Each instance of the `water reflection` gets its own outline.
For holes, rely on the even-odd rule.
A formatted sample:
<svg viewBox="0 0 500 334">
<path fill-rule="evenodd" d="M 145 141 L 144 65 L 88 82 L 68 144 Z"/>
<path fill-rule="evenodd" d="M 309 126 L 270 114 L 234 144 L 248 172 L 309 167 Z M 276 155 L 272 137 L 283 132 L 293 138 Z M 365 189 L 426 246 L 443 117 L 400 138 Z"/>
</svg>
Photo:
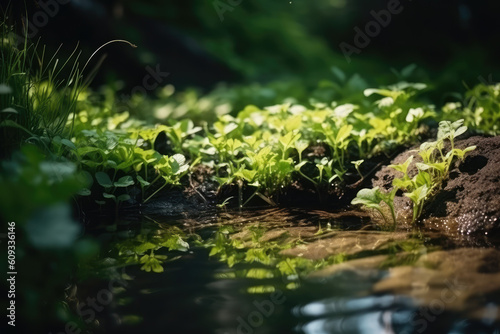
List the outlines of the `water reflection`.
<svg viewBox="0 0 500 334">
<path fill-rule="evenodd" d="M 101 324 L 94 333 L 164 333 L 277 334 L 303 333 L 308 334 L 347 333 L 371 334 L 375 333 L 400 334 L 435 333 L 454 334 L 499 333 L 500 269 L 500 252 L 494 249 L 460 248 L 433 236 L 415 237 L 413 233 L 353 229 L 343 230 L 341 220 L 331 220 L 333 229 L 325 228 L 330 220 L 320 217 L 311 224 L 279 211 L 279 220 L 267 213 L 265 218 L 251 217 L 239 222 L 186 230 L 182 224 L 143 223 L 136 230 L 114 231 L 104 238 L 112 240 L 108 257 L 116 256 L 111 265 L 125 268 L 131 278 L 126 288 L 115 295 L 116 299 L 98 315 Z M 445 282 L 456 282 L 451 287 Z"/>
<path fill-rule="evenodd" d="M 293 314 L 302 323 L 296 327 L 296 333 L 311 334 L 401 334 L 433 333 L 452 334 L 500 334 L 500 324 L 498 320 L 498 304 L 489 303 L 482 317 L 476 319 L 470 315 L 459 312 L 444 311 L 437 316 L 411 298 L 404 296 L 385 295 L 383 296 L 371 296 L 356 298 L 331 298 L 314 301 L 303 305 L 298 305 L 293 308 Z"/>
<path fill-rule="evenodd" d="M 306 316 L 315 318 L 319 318 L 306 323 L 299 328 L 300 332 L 308 334 L 349 333 L 369 334 L 380 333 L 396 333 L 394 322 L 398 322 L 398 319 L 410 317 L 414 303 L 410 298 L 387 295 L 388 296 L 373 296 L 358 298 L 332 298 L 314 302 L 294 308 L 294 313 L 300 316 Z"/>
</svg>

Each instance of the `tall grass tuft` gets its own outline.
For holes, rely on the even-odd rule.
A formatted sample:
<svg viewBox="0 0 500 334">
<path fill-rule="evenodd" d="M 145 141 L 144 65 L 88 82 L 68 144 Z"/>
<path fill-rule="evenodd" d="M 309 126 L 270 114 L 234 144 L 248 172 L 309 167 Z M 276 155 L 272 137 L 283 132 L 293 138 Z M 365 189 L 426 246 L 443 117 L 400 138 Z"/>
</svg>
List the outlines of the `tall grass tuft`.
<svg viewBox="0 0 500 334">
<path fill-rule="evenodd" d="M 21 48 L 17 47 L 19 36 L 14 33 L 13 27 L 8 25 L 5 20 L 0 25 L 0 157 L 7 157 L 24 142 L 35 142 L 40 146 L 48 148 L 54 137 L 71 138 L 73 129 L 73 120 L 77 110 L 77 104 L 80 93 L 86 89 L 96 72 L 97 67 L 83 75 L 92 58 L 104 47 L 112 43 L 118 42 L 137 47 L 126 40 L 115 40 L 107 42 L 97 49 L 89 58 L 80 71 L 80 53 L 77 45 L 69 57 L 62 61 L 58 57 L 59 47 L 51 57 L 47 55 L 46 48 L 38 43 L 30 43 L 25 35 Z"/>
<path fill-rule="evenodd" d="M 57 57 L 59 49 L 49 58 L 45 47 L 40 47 L 39 43 L 30 43 L 26 37 L 20 49 L 16 45 L 16 36 L 10 26 L 3 21 L 0 25 L 0 143 L 1 155 L 7 156 L 26 141 L 34 141 L 43 146 L 47 147 L 55 136 L 68 137 L 72 129 L 67 127 L 68 117 L 75 112 L 79 94 L 84 89 L 88 82 L 84 82 L 79 67 L 80 54 L 76 48 L 66 60 L 61 61 Z"/>
</svg>

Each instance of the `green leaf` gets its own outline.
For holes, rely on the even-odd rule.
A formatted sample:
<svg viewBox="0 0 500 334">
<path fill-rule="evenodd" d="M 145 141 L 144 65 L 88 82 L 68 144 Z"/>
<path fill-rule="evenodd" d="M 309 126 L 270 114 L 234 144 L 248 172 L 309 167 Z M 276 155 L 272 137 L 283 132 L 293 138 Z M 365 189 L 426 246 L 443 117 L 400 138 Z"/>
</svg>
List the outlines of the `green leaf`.
<svg viewBox="0 0 500 334">
<path fill-rule="evenodd" d="M 76 150 L 76 147 L 74 143 L 69 140 L 65 138 L 61 140 L 61 144 L 62 144 L 66 146 L 71 149 Z"/>
<path fill-rule="evenodd" d="M 337 132 L 336 141 L 337 143 L 341 143 L 345 141 L 349 136 L 350 135 L 353 128 L 354 127 L 350 124 L 345 124 L 347 125 L 344 125 L 340 128 L 338 134 Z"/>
<path fill-rule="evenodd" d="M 13 91 L 11 87 L 3 83 L 1 83 L 0 86 L 0 95 L 5 95 L 12 94 Z"/>
<path fill-rule="evenodd" d="M 6 108 L 0 111 L 2 113 L 7 113 L 18 114 L 18 111 L 13 108 L 9 107 L 7 108 Z"/>
<path fill-rule="evenodd" d="M 185 163 L 186 165 L 186 158 L 181 154 L 175 154 L 172 156 L 172 160 L 173 158 L 179 165 L 180 166 L 184 165 Z"/>
<path fill-rule="evenodd" d="M 156 261 L 152 261 L 152 268 L 153 272 L 160 273 L 164 271 L 164 269 L 160 263 L 158 262 L 160 261 L 154 260 Z"/>
<path fill-rule="evenodd" d="M 91 195 L 91 191 L 89 189 L 85 188 L 80 190 L 77 192 L 78 195 L 83 196 L 87 196 Z"/>
<path fill-rule="evenodd" d="M 410 156 L 404 163 L 396 165 L 389 165 L 389 167 L 401 172 L 405 174 L 406 176 L 408 168 L 411 163 L 413 159 L 413 156 Z"/>
<path fill-rule="evenodd" d="M 131 199 L 130 195 L 126 194 L 123 194 L 117 197 L 117 202 L 123 202 L 128 200 Z"/>
<path fill-rule="evenodd" d="M 240 169 L 233 175 L 235 176 L 245 180 L 248 182 L 252 182 L 257 172 L 256 170 Z"/>
<path fill-rule="evenodd" d="M 302 162 L 296 165 L 295 164 L 295 168 L 294 166 L 295 170 L 300 171 L 300 170 L 304 165 L 308 163 L 308 161 L 302 161 Z"/>
<path fill-rule="evenodd" d="M 362 158 L 361 160 L 351 161 L 352 164 L 356 167 L 362 166 L 360 165 L 363 164 L 364 160 Z"/>
<path fill-rule="evenodd" d="M 138 254 L 142 254 L 149 250 L 154 249 L 158 248 L 157 247 L 155 244 L 146 241 L 135 247 L 134 248 L 134 252 Z M 146 262 L 149 257 L 149 255 L 145 255 L 143 258 L 144 258 Z M 142 258 L 141 260 L 141 264 L 145 262 L 142 262 Z"/>
<path fill-rule="evenodd" d="M 116 196 L 112 194 L 107 193 L 103 193 L 103 197 L 107 199 L 111 199 L 116 200 Z"/>
<path fill-rule="evenodd" d="M 290 132 L 285 135 L 280 137 L 279 140 L 279 141 L 284 148 L 286 149 L 293 145 L 301 136 L 301 134 L 300 133 L 296 134 L 294 132 Z"/>
<path fill-rule="evenodd" d="M 431 169 L 436 169 L 440 171 L 440 172 L 444 172 L 446 168 L 446 162 L 442 162 L 440 163 L 426 163 L 428 164 L 422 163 L 416 163 L 417 168 L 422 171 L 425 171 Z"/>
<path fill-rule="evenodd" d="M 376 188 L 370 189 L 365 188 L 359 191 L 356 197 L 352 200 L 351 204 L 361 204 L 366 206 L 370 208 L 376 208 L 380 209 L 379 205 L 382 199 L 379 187 L 374 187 Z"/>
<path fill-rule="evenodd" d="M 185 252 L 190 248 L 189 243 L 188 243 L 182 239 L 179 235 L 176 234 L 171 236 L 164 242 L 160 244 L 165 247 L 166 247 L 170 250 L 168 251 L 176 250 L 180 251 Z"/>
<path fill-rule="evenodd" d="M 459 136 L 467 131 L 467 127 L 465 126 L 463 126 L 459 128 L 455 131 L 454 135 L 454 139 L 455 138 Z"/>
<path fill-rule="evenodd" d="M 427 185 L 422 185 L 414 190 L 413 192 L 409 193 L 404 193 L 404 195 L 411 199 L 417 206 L 426 198 L 429 192 L 429 187 L 428 189 Z"/>
<path fill-rule="evenodd" d="M 139 182 L 141 186 L 146 187 L 144 186 L 149 186 L 150 184 L 151 183 L 145 180 L 139 175 L 137 175 L 137 177 L 136 177 L 138 182 Z"/>
<path fill-rule="evenodd" d="M 395 178 L 392 182 L 393 187 L 400 189 L 411 189 L 411 188 L 413 184 L 411 180 L 407 179 L 405 179 Z"/>
<path fill-rule="evenodd" d="M 338 78 L 340 82 L 344 82 L 346 80 L 346 76 L 344 72 L 339 68 L 335 66 L 334 65 L 331 69 L 332 73 Z"/>
<path fill-rule="evenodd" d="M 416 185 L 416 187 L 419 187 L 425 185 L 430 189 L 432 184 L 431 177 L 432 176 L 428 173 L 424 171 L 420 171 L 414 178 L 414 182 Z"/>
<path fill-rule="evenodd" d="M 117 187 L 127 187 L 133 185 L 134 185 L 134 181 L 132 177 L 130 176 L 123 176 L 125 177 L 121 177 L 118 181 L 114 182 L 114 186 Z"/>
<path fill-rule="evenodd" d="M 95 175 L 95 177 L 98 183 L 102 186 L 106 188 L 112 187 L 113 185 L 113 184 L 110 178 L 106 173 L 102 172 L 97 172 Z"/>
<path fill-rule="evenodd" d="M 85 147 L 79 148 L 77 149 L 77 153 L 79 156 L 83 156 L 89 153 L 96 152 L 96 151 L 100 151 L 101 154 L 102 152 L 102 150 L 96 147 L 93 147 L 87 146 Z"/>
</svg>

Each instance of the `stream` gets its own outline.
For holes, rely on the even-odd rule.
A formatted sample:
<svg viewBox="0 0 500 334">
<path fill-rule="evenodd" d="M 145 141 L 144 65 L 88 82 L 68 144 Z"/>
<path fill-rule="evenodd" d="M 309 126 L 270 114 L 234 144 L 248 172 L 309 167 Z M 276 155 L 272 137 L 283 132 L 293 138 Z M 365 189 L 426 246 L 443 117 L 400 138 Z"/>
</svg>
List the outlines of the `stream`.
<svg viewBox="0 0 500 334">
<path fill-rule="evenodd" d="M 213 216 L 184 219 L 174 219 L 162 217 L 135 217 L 104 228 L 87 230 L 104 245 L 99 262 L 95 270 L 100 278 L 91 277 L 72 286 L 82 319 L 97 333 L 206 333 L 231 334 L 302 333 L 306 334 L 347 333 L 393 333 L 397 334 L 426 333 L 500 333 L 500 251 L 491 240 L 474 238 L 431 231 L 408 230 L 386 231 L 373 224 L 368 217 L 356 212 L 331 213 L 318 211 L 274 209 L 237 213 L 224 212 Z M 88 297 L 95 297 L 97 305 L 82 304 Z"/>
</svg>

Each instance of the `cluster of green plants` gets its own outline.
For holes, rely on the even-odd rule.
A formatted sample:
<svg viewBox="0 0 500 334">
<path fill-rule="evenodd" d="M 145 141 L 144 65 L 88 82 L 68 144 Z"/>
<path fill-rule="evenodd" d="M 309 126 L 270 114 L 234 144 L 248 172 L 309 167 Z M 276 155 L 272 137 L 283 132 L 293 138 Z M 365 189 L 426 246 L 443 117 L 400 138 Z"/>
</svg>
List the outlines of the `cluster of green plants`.
<svg viewBox="0 0 500 334">
<path fill-rule="evenodd" d="M 450 169 L 456 160 L 463 161 L 467 153 L 475 149 L 475 145 L 462 149 L 455 148 L 454 139 L 467 131 L 467 127 L 463 125 L 464 120 L 462 119 L 454 122 L 446 121 L 440 122 L 436 141 L 425 142 L 421 144 L 417 154 L 422 158 L 422 162 L 415 163 L 417 170 L 416 176 L 409 177 L 409 168 L 414 157 L 412 154 L 403 164 L 391 165 L 388 166 L 403 174 L 402 177 L 393 178 L 392 186 L 392 190 L 388 192 L 384 192 L 377 187 L 370 189 L 363 189 L 358 192 L 357 197 L 353 199 L 352 204 L 361 204 L 369 208 L 377 210 L 382 216 L 387 223 L 388 221 L 380 204 L 383 202 L 389 208 L 391 215 L 394 229 L 397 226 L 397 219 L 394 204 L 394 198 L 399 190 L 405 191 L 404 196 L 408 197 L 413 203 L 413 208 L 412 223 L 415 223 L 422 213 L 425 203 L 436 191 L 440 189 L 443 183 L 448 177 Z M 449 142 L 450 148 L 446 151 L 445 146 L 445 142 Z"/>
<path fill-rule="evenodd" d="M 192 122 L 185 120 L 171 127 L 163 125 L 152 127 L 130 118 L 128 113 L 112 114 L 108 111 L 103 112 L 97 107 L 91 107 L 77 113 L 72 120 L 76 135 L 72 139 L 73 145 L 69 153 L 70 157 L 79 164 L 89 177 L 91 184 L 95 183 L 93 197 L 100 206 L 108 201 L 119 203 L 131 199 L 130 191 L 135 187 L 140 189 L 140 201 L 146 202 L 166 186 L 180 185 L 180 179 L 189 172 L 189 165 L 184 155 L 177 153 L 166 155 L 160 153 L 154 149 L 154 144 L 160 133 L 168 133 L 174 144 L 179 152 L 183 140 L 193 129 Z M 82 195 L 93 195 L 90 187 L 82 190 Z"/>
<path fill-rule="evenodd" d="M 281 104 L 261 109 L 254 106 L 248 106 L 235 116 L 227 115 L 221 116 L 213 125 L 213 130 L 206 129 L 207 140 L 201 152 L 202 161 L 212 163 L 219 181 L 221 185 L 236 184 L 240 189 L 244 186 L 251 187 L 255 190 L 249 198 L 243 199 L 240 192 L 239 204 L 242 206 L 256 195 L 270 204 L 274 204 L 273 196 L 290 183 L 295 174 L 316 187 L 344 182 L 344 176 L 348 170 L 359 170 L 362 160 L 382 152 L 387 152 L 399 146 L 416 140 L 419 136 L 419 122 L 435 114 L 432 107 L 417 101 L 413 97 L 426 86 L 422 84 L 412 84 L 404 82 L 384 89 L 366 89 L 365 96 L 376 94 L 384 97 L 367 105 L 314 103 L 309 107 L 296 104 Z M 305 150 L 316 145 L 324 146 L 326 153 L 322 156 L 306 155 Z"/>
<path fill-rule="evenodd" d="M 71 58 L 61 65 L 55 56 L 45 63 L 45 53 L 38 51 L 36 44 L 31 50 L 27 43 L 21 51 L 9 43 L 9 38 L 2 38 L 2 60 L 0 129 L 4 138 L 1 146 L 11 152 L 25 143 L 31 143 L 40 147 L 48 156 L 65 158 L 76 166 L 75 172 L 84 175 L 85 182 L 77 194 L 91 198 L 98 206 L 114 202 L 116 209 L 125 201 L 146 202 L 168 186 L 180 186 L 195 165 L 204 164 L 211 168 L 220 186 L 235 186 L 238 190 L 238 203 L 241 208 L 256 196 L 272 206 L 278 203 L 281 192 L 297 179 L 318 189 L 334 186 L 344 186 L 347 172 L 356 172 L 363 178 L 363 161 L 381 153 L 388 154 L 398 147 L 418 141 L 421 137 L 425 120 L 438 117 L 433 106 L 418 99 L 417 95 L 428 87 L 424 84 L 402 81 L 394 85 L 373 89 L 358 75 L 348 76 L 338 68 L 331 68 L 334 79 L 321 82 L 308 101 L 304 101 L 307 95 L 294 84 L 233 90 L 222 89 L 208 97 L 199 97 L 194 91 L 173 95 L 173 87 L 167 86 L 157 93 L 167 99 L 174 99 L 173 104 L 161 99 L 155 102 L 153 109 L 173 109 L 185 110 L 162 124 L 152 125 L 127 111 L 121 111 L 114 90 L 107 88 L 95 93 L 86 88 L 76 52 L 71 66 Z M 498 94 L 498 86 L 487 86 L 469 91 L 469 109 L 475 116 L 473 125 L 496 131 L 495 113 Z M 224 100 L 243 101 L 255 92 L 265 95 L 265 90 L 274 98 L 288 102 L 266 107 L 248 105 L 236 114 L 233 106 L 221 107 Z M 198 124 L 182 116 L 198 115 L 208 110 L 220 108 L 212 114 L 214 122 Z M 411 194 L 421 188 L 423 180 L 411 188 L 407 183 L 397 185 Z M 150 105 L 143 99 L 134 105 L 144 109 Z M 428 161 L 433 175 L 439 164 Z M 70 67 L 69 77 L 62 77 L 62 69 Z M 418 209 L 422 201 L 415 192 L 415 205 Z M 457 111 L 447 105 L 444 115 Z M 288 99 L 288 94 L 301 96 L 298 100 Z M 323 153 L 313 153 L 315 147 L 322 147 Z M 8 35 L 8 27 L 2 24 L 3 33 Z M 391 204 L 393 194 L 383 200 Z M 35 59 L 39 70 L 33 70 Z M 231 93 L 245 98 L 229 97 Z M 410 73 L 414 66 L 402 71 Z M 167 117 L 175 114 L 165 110 Z M 484 90 L 488 90 L 488 97 L 484 98 Z M 466 121 L 473 122 L 469 116 Z"/>
<path fill-rule="evenodd" d="M 220 185 L 237 185 L 240 190 L 247 186 L 254 189 L 252 195 L 243 199 L 240 192 L 239 203 L 241 207 L 256 195 L 273 206 L 280 190 L 289 185 L 295 174 L 305 179 L 316 187 L 334 182 L 342 182 L 347 171 L 354 168 L 358 171 L 363 159 L 411 141 L 419 136 L 419 121 L 432 115 L 432 107 L 415 101 L 413 97 L 424 85 L 403 83 L 386 89 L 366 90 L 364 95 L 379 94 L 385 97 L 368 106 L 362 105 L 312 102 L 310 107 L 289 103 L 263 108 L 249 106 L 235 116 L 223 114 L 211 125 L 204 125 L 204 132 L 189 119 L 172 120 L 167 124 L 151 126 L 125 112 L 117 113 L 113 95 L 108 90 L 99 95 L 83 89 L 76 99 L 74 112 L 60 117 L 66 117 L 66 132 L 52 137 L 48 143 L 47 149 L 57 156 L 63 156 L 76 163 L 78 171 L 84 171 L 88 186 L 79 191 L 80 196 L 90 196 L 99 206 L 113 201 L 118 209 L 119 204 L 130 199 L 135 189 L 139 188 L 141 193 L 137 200 L 146 202 L 165 187 L 179 185 L 192 166 L 202 163 L 213 168 Z M 306 157 L 303 151 L 314 145 L 327 145 L 327 155 L 320 157 Z M 158 140 L 169 146 L 170 155 L 161 154 L 154 147 Z"/>
<path fill-rule="evenodd" d="M 118 112 L 127 110 L 136 117 L 151 122 L 164 122 L 168 120 L 180 120 L 187 117 L 199 126 L 202 122 L 214 123 L 218 117 L 228 114 L 235 115 L 249 105 L 253 105 L 259 108 L 285 103 L 304 105 L 318 103 L 329 103 L 336 100 L 339 104 L 349 103 L 369 105 L 362 92 L 370 86 L 359 74 L 349 75 L 337 67 L 331 67 L 330 72 L 326 74 L 326 78 L 314 84 L 306 85 L 303 80 L 291 79 L 284 81 L 272 81 L 264 84 L 260 83 L 232 84 L 221 83 L 208 92 L 203 92 L 199 89 L 193 88 L 178 90 L 172 85 L 168 85 L 156 91 L 153 98 L 143 94 L 137 94 L 125 101 L 120 99 L 121 93 L 119 84 L 105 86 L 99 90 L 109 101 L 108 105 L 113 105 Z"/>
<path fill-rule="evenodd" d="M 446 104 L 443 108 L 444 117 L 451 120 L 464 119 L 464 124 L 480 133 L 491 135 L 496 135 L 500 134 L 500 84 L 489 84 L 481 83 L 468 90 L 461 102 L 451 102 Z"/>
</svg>

